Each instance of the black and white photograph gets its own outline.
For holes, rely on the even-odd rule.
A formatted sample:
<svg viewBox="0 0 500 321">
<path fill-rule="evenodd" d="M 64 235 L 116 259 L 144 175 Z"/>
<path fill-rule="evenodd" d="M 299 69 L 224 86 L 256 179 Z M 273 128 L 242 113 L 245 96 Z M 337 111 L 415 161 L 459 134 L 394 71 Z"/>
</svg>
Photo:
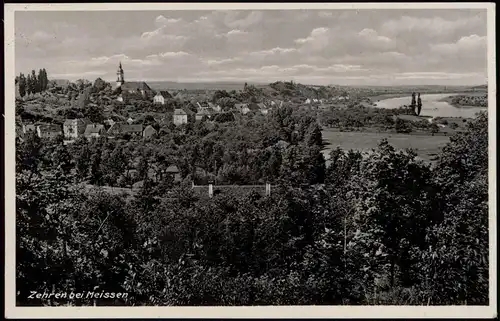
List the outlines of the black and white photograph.
<svg viewBox="0 0 500 321">
<path fill-rule="evenodd" d="M 419 308 L 414 316 L 430 316 L 434 308 L 448 308 L 450 313 L 474 313 L 478 316 L 496 316 L 496 132 L 494 4 L 482 3 L 412 4 L 306 4 L 138 4 L 68 4 L 6 4 L 5 78 L 6 253 L 6 301 L 13 316 L 20 311 L 65 311 L 66 315 L 114 315 L 114 306 L 122 317 L 133 317 L 130 307 L 200 308 L 199 317 L 209 317 L 203 307 L 217 307 L 221 314 L 229 307 L 270 308 L 307 308 L 290 316 L 313 316 L 315 309 L 350 307 L 354 310 Z M 337 316 L 333 309 L 322 316 Z"/>
</svg>

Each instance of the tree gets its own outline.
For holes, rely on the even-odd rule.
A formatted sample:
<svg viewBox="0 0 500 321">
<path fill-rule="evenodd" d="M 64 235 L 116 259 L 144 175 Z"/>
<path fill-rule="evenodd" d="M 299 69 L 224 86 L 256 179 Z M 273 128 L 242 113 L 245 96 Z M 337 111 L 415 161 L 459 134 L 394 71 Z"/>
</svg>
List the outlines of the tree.
<svg viewBox="0 0 500 321">
<path fill-rule="evenodd" d="M 103 80 L 101 78 L 97 78 L 94 82 L 93 87 L 94 85 L 94 89 L 95 87 L 97 91 L 101 91 L 105 89 L 107 87 L 107 83 Z"/>
<path fill-rule="evenodd" d="M 146 156 L 144 155 L 142 155 L 139 160 L 137 167 L 137 171 L 139 180 L 146 180 L 148 177 L 149 164 Z"/>
<path fill-rule="evenodd" d="M 90 164 L 90 180 L 92 184 L 94 184 L 101 185 L 102 181 L 103 175 L 101 167 L 101 158 L 102 160 L 101 151 L 97 150 L 92 154 Z"/>
<path fill-rule="evenodd" d="M 44 68 L 40 70 L 39 74 L 40 90 L 43 91 L 47 90 L 48 88 L 49 82 L 46 70 L 45 68 Z"/>
<path fill-rule="evenodd" d="M 78 243 L 71 245 L 71 239 L 75 236 L 72 229 L 75 221 L 71 219 L 71 213 L 81 209 L 69 186 L 67 178 L 60 172 L 49 171 L 43 174 L 29 174 L 25 172 L 16 174 L 16 255 L 19 259 L 16 263 L 16 288 L 18 292 L 17 301 L 21 304 L 33 304 L 28 297 L 31 291 L 43 291 L 57 288 L 62 291 L 70 291 L 76 277 L 73 267 L 78 255 L 72 255 Z"/>
<path fill-rule="evenodd" d="M 61 144 L 59 144 L 55 149 L 52 154 L 52 166 L 56 168 L 61 171 L 64 175 L 68 175 L 73 167 L 71 155 L 69 153 L 65 145 Z"/>
<path fill-rule="evenodd" d="M 26 78 L 22 72 L 19 77 L 19 81 L 18 83 L 19 89 L 19 93 L 21 97 L 24 97 L 26 94 L 27 86 L 27 82 Z"/>
<path fill-rule="evenodd" d="M 78 79 L 75 84 L 77 89 L 79 92 L 83 92 L 87 87 L 91 87 L 92 85 L 88 80 L 84 79 Z"/>
<path fill-rule="evenodd" d="M 305 140 L 306 144 L 309 146 L 322 146 L 323 143 L 321 130 L 318 124 L 316 123 L 311 123 L 306 133 Z"/>
<path fill-rule="evenodd" d="M 36 74 L 35 70 L 32 70 L 31 76 L 32 86 L 32 93 L 39 93 L 40 91 L 39 83 L 38 78 Z"/>
<path fill-rule="evenodd" d="M 37 88 L 38 92 L 42 92 L 44 90 L 43 85 L 44 87 L 44 78 L 42 69 L 39 69 L 38 75 L 37 78 Z"/>
<path fill-rule="evenodd" d="M 375 241 L 379 242 L 383 247 L 378 249 L 386 255 L 381 257 L 378 264 L 388 273 L 390 287 L 394 287 L 398 279 L 405 284 L 413 284 L 415 276 L 409 267 L 419 259 L 411 255 L 414 251 L 422 250 L 425 246 L 425 237 L 435 209 L 431 200 L 435 199 L 436 190 L 431 180 L 432 175 L 429 167 L 415 159 L 416 155 L 412 150 L 396 152 L 394 148 L 388 144 L 387 140 L 383 140 L 375 153 L 362 162 L 361 166 L 360 187 L 363 186 L 358 195 L 370 193 L 363 198 L 360 214 L 362 230 L 372 235 Z M 387 269 L 383 265 L 388 264 Z"/>
<path fill-rule="evenodd" d="M 28 74 L 26 84 L 26 92 L 29 96 L 30 95 L 33 93 L 34 93 L 34 85 L 33 80 L 31 74 Z"/>
<path fill-rule="evenodd" d="M 77 173 L 81 179 L 86 179 L 89 173 L 89 170 L 91 162 L 91 152 L 87 144 L 86 144 L 81 147 L 79 154 L 76 157 L 75 163 L 76 167 Z"/>
<path fill-rule="evenodd" d="M 433 135 L 439 132 L 439 127 L 434 121 L 430 126 L 432 135 Z"/>
<path fill-rule="evenodd" d="M 16 171 L 19 172 L 23 170 L 28 170 L 31 172 L 38 172 L 38 167 L 42 160 L 43 156 L 43 143 L 36 133 L 31 131 L 26 134 L 23 143 L 17 145 L 16 150 Z"/>
<path fill-rule="evenodd" d="M 104 119 L 104 115 L 102 105 L 101 107 L 95 104 L 90 104 L 89 94 L 84 92 L 79 96 L 78 101 L 79 108 L 84 110 L 83 111 L 84 117 L 85 117 L 94 123 L 103 123 Z"/>
<path fill-rule="evenodd" d="M 400 118 L 399 117 L 396 121 L 395 125 L 395 129 L 397 133 L 409 133 L 412 131 L 411 127 L 407 122 Z"/>
<path fill-rule="evenodd" d="M 431 245 L 424 254 L 426 259 L 424 267 L 429 300 L 436 304 L 488 304 L 489 265 L 488 208 L 488 118 L 486 113 L 480 113 L 475 120 L 469 123 L 465 132 L 456 134 L 450 138 L 450 142 L 443 150 L 438 160 L 435 172 L 435 181 L 439 187 L 440 193 L 437 199 L 440 211 L 439 222 L 430 231 L 428 241 Z"/>
</svg>

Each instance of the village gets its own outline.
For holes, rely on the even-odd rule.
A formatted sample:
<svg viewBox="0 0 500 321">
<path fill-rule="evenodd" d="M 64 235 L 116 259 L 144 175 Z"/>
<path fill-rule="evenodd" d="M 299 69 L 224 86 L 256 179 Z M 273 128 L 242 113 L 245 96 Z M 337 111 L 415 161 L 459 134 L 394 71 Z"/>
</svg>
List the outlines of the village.
<svg viewBox="0 0 500 321">
<path fill-rule="evenodd" d="M 117 78 L 114 88 L 114 93 L 117 93 L 115 100 L 123 104 L 140 101 L 148 101 L 157 106 L 164 106 L 170 101 L 175 100 L 183 102 L 185 106 L 176 106 L 171 114 L 171 122 L 176 126 L 205 120 L 209 121 L 215 119 L 217 115 L 224 113 L 230 113 L 232 118 L 239 115 L 256 114 L 267 115 L 273 108 L 280 107 L 285 103 L 289 104 L 296 103 L 318 109 L 326 109 L 332 103 L 349 103 L 349 95 L 344 91 L 337 96 L 327 99 L 306 97 L 300 100 L 264 98 L 258 103 L 254 98 L 247 102 L 236 101 L 229 107 L 224 108 L 220 105 L 209 100 L 206 93 L 201 94 L 193 93 L 186 99 L 187 94 L 186 90 L 182 90 L 173 95 L 168 90 L 154 90 L 145 82 L 125 81 L 125 73 L 120 62 L 117 72 Z M 130 117 L 124 121 L 117 121 L 112 118 L 104 119 L 102 123 L 97 123 L 83 118 L 66 118 L 62 124 L 57 124 L 53 122 L 48 123 L 43 121 L 27 122 L 21 118 L 16 133 L 22 140 L 22 136 L 31 131 L 35 132 L 40 138 L 54 138 L 63 135 L 65 144 L 72 143 L 76 139 L 80 137 L 91 139 L 105 136 L 111 138 L 126 135 L 131 137 L 148 139 L 158 134 L 159 128 L 155 128 L 151 125 L 137 124 L 134 119 Z M 21 99 L 17 82 L 16 83 L 16 98 Z M 59 94 L 59 97 L 69 99 L 68 95 Z M 100 107 L 90 102 L 87 107 Z M 196 108 L 183 108 L 189 103 Z M 52 92 L 63 87 L 55 85 Z"/>
</svg>

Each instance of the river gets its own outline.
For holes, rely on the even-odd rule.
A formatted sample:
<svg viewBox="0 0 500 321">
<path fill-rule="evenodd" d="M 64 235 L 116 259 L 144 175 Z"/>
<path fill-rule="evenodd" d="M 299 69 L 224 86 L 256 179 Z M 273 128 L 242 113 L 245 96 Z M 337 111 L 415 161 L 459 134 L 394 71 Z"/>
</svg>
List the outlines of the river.
<svg viewBox="0 0 500 321">
<path fill-rule="evenodd" d="M 368 151 L 377 147 L 380 140 L 384 138 L 388 139 L 389 143 L 398 149 L 413 148 L 417 150 L 420 159 L 430 161 L 449 141 L 449 137 L 440 135 L 413 135 L 393 133 L 344 132 L 327 129 L 322 130 L 323 139 L 327 144 L 323 152 L 328 166 L 329 162 L 329 154 L 332 149 L 339 147 L 345 150 L 351 149 L 361 151 Z M 459 94 L 421 94 L 422 106 L 421 116 L 440 117 L 455 117 L 474 118 L 479 111 L 487 110 L 487 108 L 473 107 L 457 108 L 445 101 L 439 101 L 444 98 Z M 404 97 L 384 99 L 376 102 L 378 108 L 386 108 L 391 109 L 411 104 L 411 96 Z"/>
<path fill-rule="evenodd" d="M 444 98 L 459 94 L 421 94 L 422 104 L 421 116 L 442 117 L 455 117 L 474 118 L 479 111 L 487 110 L 487 108 L 479 107 L 468 107 L 460 108 L 452 105 L 445 101 L 439 101 Z M 405 105 L 409 105 L 411 102 L 411 95 L 406 97 L 384 99 L 376 102 L 376 107 L 381 108 L 393 109 Z"/>
</svg>

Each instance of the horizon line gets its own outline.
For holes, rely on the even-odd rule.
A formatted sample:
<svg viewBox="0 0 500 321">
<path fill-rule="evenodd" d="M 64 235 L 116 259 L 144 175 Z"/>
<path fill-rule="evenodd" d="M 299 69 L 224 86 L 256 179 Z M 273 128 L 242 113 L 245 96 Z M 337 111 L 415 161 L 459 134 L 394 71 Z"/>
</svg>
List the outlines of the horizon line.
<svg viewBox="0 0 500 321">
<path fill-rule="evenodd" d="M 217 80 L 205 80 L 201 81 L 191 80 L 178 81 L 174 80 L 159 80 L 155 79 L 151 80 L 143 79 L 131 79 L 128 81 L 137 82 L 151 82 L 149 83 L 161 82 L 179 84 L 243 84 L 245 83 L 253 85 L 269 85 L 278 82 L 288 82 L 292 81 L 296 84 L 299 84 L 307 86 L 326 87 L 330 86 L 337 87 L 415 87 L 428 86 L 451 87 L 469 87 L 488 86 L 488 82 L 468 85 L 449 85 L 432 83 L 424 84 L 392 85 L 388 84 L 386 85 L 382 84 L 378 85 L 358 84 L 345 85 L 339 84 L 310 84 L 293 80 L 278 80 L 271 82 L 265 82 L 238 80 L 231 81 Z M 74 83 L 78 80 L 72 80 L 65 78 L 58 78 L 56 77 L 48 80 L 54 80 L 69 81 L 70 83 Z M 97 77 L 109 83 L 113 83 L 114 81 L 107 80 L 100 77 Z M 96 80 L 91 80 L 84 78 L 79 78 L 93 83 Z"/>
</svg>

